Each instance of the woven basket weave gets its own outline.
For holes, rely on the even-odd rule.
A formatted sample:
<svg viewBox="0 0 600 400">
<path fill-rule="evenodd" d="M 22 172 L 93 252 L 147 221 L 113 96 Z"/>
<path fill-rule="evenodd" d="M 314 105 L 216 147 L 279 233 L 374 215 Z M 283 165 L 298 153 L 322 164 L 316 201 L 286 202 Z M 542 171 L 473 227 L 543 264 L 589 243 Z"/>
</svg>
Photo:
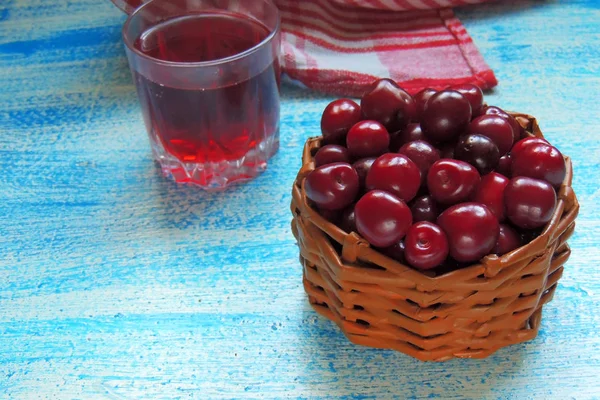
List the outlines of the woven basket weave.
<svg viewBox="0 0 600 400">
<path fill-rule="evenodd" d="M 572 167 L 570 159 L 566 156 L 567 176 L 559 191 L 556 211 L 540 236 L 524 246 L 501 257 L 489 255 L 478 264 L 437 276 L 424 274 L 389 258 L 374 249 L 355 232 L 348 234 L 319 215 L 310 205 L 304 191 L 304 179 L 314 168 L 313 156 L 321 144 L 321 137 L 307 140 L 303 155 L 303 165 L 294 184 L 291 209 L 293 214 L 292 229 L 300 248 L 300 259 L 304 268 L 304 286 L 310 302 L 316 311 L 335 322 L 351 342 L 367 346 L 397 350 L 424 361 L 443 361 L 455 358 L 485 358 L 500 348 L 533 339 L 539 330 L 543 305 L 551 300 L 570 252 L 567 240 L 573 233 L 579 205 L 572 189 Z M 524 114 L 512 113 L 530 136 L 543 137 L 535 118 Z"/>
</svg>

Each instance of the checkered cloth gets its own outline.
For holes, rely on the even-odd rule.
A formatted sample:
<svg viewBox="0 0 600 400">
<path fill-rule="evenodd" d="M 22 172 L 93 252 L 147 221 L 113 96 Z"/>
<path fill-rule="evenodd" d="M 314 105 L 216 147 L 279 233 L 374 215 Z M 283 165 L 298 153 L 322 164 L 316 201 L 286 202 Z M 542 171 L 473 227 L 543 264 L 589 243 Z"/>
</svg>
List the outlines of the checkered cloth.
<svg viewBox="0 0 600 400">
<path fill-rule="evenodd" d="M 282 32 L 283 70 L 292 81 L 318 91 L 345 96 L 361 96 L 369 85 L 377 78 L 390 77 L 409 92 L 414 93 L 426 87 L 441 88 L 451 84 L 473 83 L 484 89 L 498 84 L 493 72 L 485 62 L 465 29 L 449 7 L 480 3 L 486 0 L 275 0 L 282 14 Z"/>
</svg>

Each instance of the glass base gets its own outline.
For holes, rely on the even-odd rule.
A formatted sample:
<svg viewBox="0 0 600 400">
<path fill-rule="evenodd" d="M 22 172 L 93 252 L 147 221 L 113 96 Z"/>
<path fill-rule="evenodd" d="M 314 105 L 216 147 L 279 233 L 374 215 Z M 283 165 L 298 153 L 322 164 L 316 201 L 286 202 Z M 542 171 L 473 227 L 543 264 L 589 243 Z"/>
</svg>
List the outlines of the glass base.
<svg viewBox="0 0 600 400">
<path fill-rule="evenodd" d="M 183 162 L 165 150 L 159 140 L 151 140 L 154 158 L 160 165 L 164 176 L 178 183 L 192 184 L 205 190 L 212 191 L 224 190 L 232 184 L 251 180 L 267 169 L 267 161 L 279 150 L 279 133 L 269 137 L 241 158 L 236 160 L 224 160 L 220 162 L 198 163 Z"/>
</svg>

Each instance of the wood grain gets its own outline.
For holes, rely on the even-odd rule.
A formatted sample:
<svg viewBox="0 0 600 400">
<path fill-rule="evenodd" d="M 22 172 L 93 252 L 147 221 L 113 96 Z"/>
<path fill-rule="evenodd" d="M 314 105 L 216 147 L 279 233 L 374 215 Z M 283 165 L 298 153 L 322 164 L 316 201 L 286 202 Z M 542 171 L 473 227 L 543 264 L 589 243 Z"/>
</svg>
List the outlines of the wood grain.
<svg viewBox="0 0 600 400">
<path fill-rule="evenodd" d="M 317 316 L 304 298 L 297 248 L 290 231 L 290 189 L 300 163 L 301 148 L 306 138 L 318 134 L 319 113 L 331 98 L 288 86 L 283 89 L 281 150 L 266 173 L 254 181 L 221 194 L 207 194 L 163 180 L 154 166 L 120 39 L 123 16 L 107 0 L 1 0 L 0 13 L 0 398 L 120 399 L 189 398 L 299 398 L 585 399 L 600 398 L 600 285 L 598 240 L 600 236 L 600 124 L 598 113 L 600 82 L 600 8 L 596 0 L 499 2 L 460 10 L 459 15 L 501 81 L 488 102 L 537 116 L 545 135 L 575 162 L 575 188 L 582 206 L 577 232 L 571 241 L 573 252 L 553 302 L 546 307 L 539 337 L 535 341 L 503 350 L 484 361 L 457 360 L 442 364 L 421 363 L 399 353 L 352 346 L 331 322 Z"/>
</svg>

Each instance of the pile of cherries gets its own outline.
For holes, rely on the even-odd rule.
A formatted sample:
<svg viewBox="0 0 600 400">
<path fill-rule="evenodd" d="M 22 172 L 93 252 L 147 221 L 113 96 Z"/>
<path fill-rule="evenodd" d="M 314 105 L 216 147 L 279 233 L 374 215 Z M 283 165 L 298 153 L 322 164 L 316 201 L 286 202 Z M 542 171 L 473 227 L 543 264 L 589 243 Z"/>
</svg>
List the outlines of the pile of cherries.
<svg viewBox="0 0 600 400">
<path fill-rule="evenodd" d="M 307 195 L 321 215 L 347 232 L 355 231 L 386 255 L 420 270 L 457 268 L 477 261 L 489 254 L 505 254 L 532 240 L 551 219 L 557 204 L 556 192 L 566 176 L 566 167 L 562 154 L 544 139 L 529 136 L 514 118 L 499 108 L 485 105 L 482 92 L 477 86 L 466 84 L 453 86 L 441 91 L 426 89 L 412 96 L 388 78 L 376 82 L 362 98 L 360 105 L 349 99 L 336 100 L 326 107 L 321 120 L 323 144 L 314 156 L 315 168 L 306 178 L 304 187 Z"/>
</svg>

